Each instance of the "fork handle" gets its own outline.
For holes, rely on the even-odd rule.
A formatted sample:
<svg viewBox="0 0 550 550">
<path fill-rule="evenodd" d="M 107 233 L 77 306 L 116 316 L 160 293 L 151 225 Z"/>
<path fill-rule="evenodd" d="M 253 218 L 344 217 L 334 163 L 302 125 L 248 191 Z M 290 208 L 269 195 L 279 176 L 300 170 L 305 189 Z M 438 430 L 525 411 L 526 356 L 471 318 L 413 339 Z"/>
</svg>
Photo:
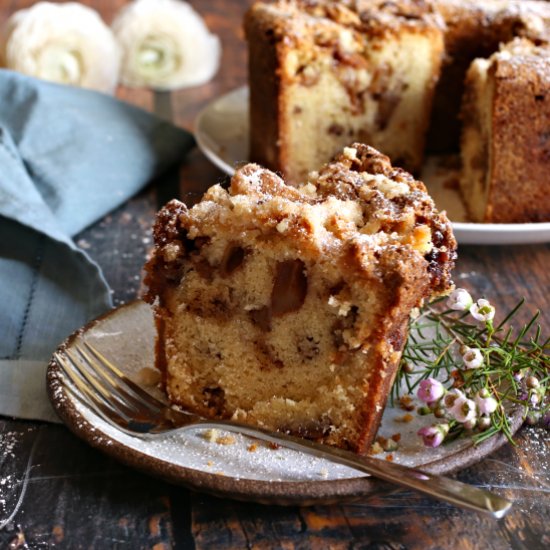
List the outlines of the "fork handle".
<svg viewBox="0 0 550 550">
<path fill-rule="evenodd" d="M 201 427 L 222 429 L 243 434 L 288 447 L 288 448 L 344 465 L 389 482 L 418 491 L 432 497 L 460 507 L 488 514 L 496 518 L 501 518 L 507 513 L 511 506 L 511 502 L 488 491 L 459 481 L 395 463 L 366 456 L 361 456 L 348 451 L 277 432 L 272 432 L 260 428 L 223 421 L 211 422 L 200 422 Z M 196 428 L 196 424 L 182 429 Z"/>
</svg>

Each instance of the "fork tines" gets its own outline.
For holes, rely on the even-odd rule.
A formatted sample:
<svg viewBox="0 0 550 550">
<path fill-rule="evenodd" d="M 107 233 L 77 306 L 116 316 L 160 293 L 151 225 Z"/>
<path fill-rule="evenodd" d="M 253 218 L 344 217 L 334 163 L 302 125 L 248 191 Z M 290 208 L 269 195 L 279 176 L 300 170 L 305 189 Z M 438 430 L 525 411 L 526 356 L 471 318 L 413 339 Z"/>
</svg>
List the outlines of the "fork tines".
<svg viewBox="0 0 550 550">
<path fill-rule="evenodd" d="M 75 397 L 86 406 L 90 408 L 105 420 L 121 428 L 127 428 L 131 431 L 145 433 L 151 430 L 154 425 L 158 424 L 166 407 L 163 403 L 143 390 L 107 359 L 94 347 L 82 339 L 63 351 L 55 353 L 55 358 L 60 368 L 70 381 L 65 387 Z"/>
</svg>

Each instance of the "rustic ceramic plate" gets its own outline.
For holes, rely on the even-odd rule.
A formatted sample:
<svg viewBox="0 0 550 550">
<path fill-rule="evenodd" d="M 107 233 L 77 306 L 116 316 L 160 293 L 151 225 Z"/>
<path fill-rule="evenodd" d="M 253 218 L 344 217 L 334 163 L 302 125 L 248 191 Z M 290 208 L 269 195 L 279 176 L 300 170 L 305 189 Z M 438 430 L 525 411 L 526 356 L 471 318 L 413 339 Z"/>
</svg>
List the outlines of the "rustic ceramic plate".
<svg viewBox="0 0 550 550">
<path fill-rule="evenodd" d="M 59 416 L 73 432 L 93 446 L 131 466 L 169 481 L 221 496 L 274 504 L 299 504 L 328 503 L 370 496 L 391 491 L 393 487 L 384 482 L 367 477 L 349 468 L 283 448 L 274 449 L 262 443 L 240 435 L 225 439 L 223 434 L 206 436 L 204 428 L 154 441 L 147 441 L 127 435 L 114 428 L 72 398 L 65 388 L 66 381 L 54 359 L 48 370 L 48 388 L 50 399 Z M 137 301 L 116 309 L 74 334 L 59 348 L 60 352 L 82 339 L 87 340 L 138 383 L 142 380 L 143 369 L 153 366 L 154 340 L 155 335 L 151 309 L 147 304 Z M 402 422 L 405 410 L 387 406 L 379 433 L 386 437 L 400 432 L 399 450 L 391 454 L 394 461 L 413 466 L 419 466 L 430 472 L 447 473 L 472 465 L 507 441 L 504 437 L 494 437 L 475 447 L 469 439 L 458 440 L 437 449 L 425 449 L 416 433 L 420 426 L 431 420 L 413 413 L 413 422 Z M 513 415 L 512 423 L 514 432 L 521 426 L 521 411 Z M 143 388 L 164 399 L 156 387 Z M 382 453 L 379 457 L 384 460 L 388 454 Z"/>
<path fill-rule="evenodd" d="M 520 244 L 550 242 L 550 222 L 518 224 L 483 224 L 467 222 L 464 207 L 457 189 L 458 179 L 458 170 L 452 166 L 457 165 L 458 159 L 432 157 L 428 159 L 422 177 L 440 210 L 446 210 L 453 223 L 454 234 L 460 244 Z M 248 143 L 248 87 L 241 87 L 211 102 L 197 117 L 195 135 L 199 146 L 203 152 L 215 165 L 231 176 L 236 167 L 247 162 L 249 148 Z"/>
</svg>

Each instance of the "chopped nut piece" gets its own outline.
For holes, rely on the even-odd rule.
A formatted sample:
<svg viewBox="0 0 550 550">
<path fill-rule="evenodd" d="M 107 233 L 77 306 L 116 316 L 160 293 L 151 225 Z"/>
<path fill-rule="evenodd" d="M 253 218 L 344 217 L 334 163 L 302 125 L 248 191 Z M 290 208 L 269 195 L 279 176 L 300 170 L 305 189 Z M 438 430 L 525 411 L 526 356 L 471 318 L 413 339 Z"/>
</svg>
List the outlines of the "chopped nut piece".
<svg viewBox="0 0 550 550">
<path fill-rule="evenodd" d="M 375 441 L 371 447 L 370 452 L 369 454 L 374 455 L 379 454 L 383 452 L 383 448 L 382 447 L 379 443 Z"/>
<path fill-rule="evenodd" d="M 231 445 L 235 444 L 236 440 L 234 436 L 230 435 L 223 435 L 225 436 L 221 436 L 216 439 L 216 443 L 222 445 Z"/>
<path fill-rule="evenodd" d="M 415 409 L 415 405 L 413 401 L 413 397 L 409 395 L 403 395 L 399 400 L 399 404 L 400 408 L 406 411 L 412 411 Z"/>
</svg>

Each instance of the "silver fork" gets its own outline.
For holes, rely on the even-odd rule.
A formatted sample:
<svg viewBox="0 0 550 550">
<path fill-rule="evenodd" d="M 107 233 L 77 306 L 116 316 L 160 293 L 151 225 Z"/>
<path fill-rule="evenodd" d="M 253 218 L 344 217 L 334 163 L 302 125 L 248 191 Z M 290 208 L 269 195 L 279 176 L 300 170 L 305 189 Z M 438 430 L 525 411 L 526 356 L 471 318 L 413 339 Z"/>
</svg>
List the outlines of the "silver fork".
<svg viewBox="0 0 550 550">
<path fill-rule="evenodd" d="M 70 383 L 65 383 L 65 388 L 72 396 L 107 422 L 127 434 L 144 438 L 156 438 L 197 427 L 221 429 L 250 436 L 350 467 L 373 476 L 464 508 L 489 514 L 496 518 L 502 518 L 512 506 L 510 502 L 488 491 L 451 479 L 394 463 L 365 456 L 288 435 L 230 421 L 212 421 L 190 413 L 174 409 L 152 396 L 131 380 L 118 368 L 87 342 L 83 341 L 54 355 L 57 363 Z"/>
</svg>

